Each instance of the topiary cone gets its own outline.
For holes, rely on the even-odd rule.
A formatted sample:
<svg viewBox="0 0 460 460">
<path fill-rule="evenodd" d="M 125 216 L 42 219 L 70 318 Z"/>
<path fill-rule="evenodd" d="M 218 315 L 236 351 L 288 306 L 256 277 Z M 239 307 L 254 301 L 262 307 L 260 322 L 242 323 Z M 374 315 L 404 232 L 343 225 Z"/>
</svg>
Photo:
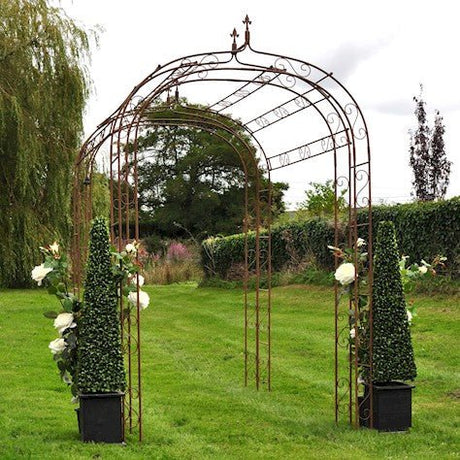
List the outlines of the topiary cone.
<svg viewBox="0 0 460 460">
<path fill-rule="evenodd" d="M 83 313 L 79 328 L 78 365 L 77 383 L 80 393 L 106 393 L 124 391 L 126 384 L 125 372 L 121 347 L 120 328 L 116 287 L 113 279 L 108 229 L 104 218 L 96 218 L 93 222 L 90 234 L 89 254 L 85 284 Z"/>
<path fill-rule="evenodd" d="M 384 221 L 379 223 L 374 254 L 373 298 L 373 373 L 372 380 L 376 383 L 383 383 L 399 380 L 403 381 L 412 380 L 416 377 L 416 368 L 406 308 L 406 304 L 399 267 L 399 256 L 395 233 L 394 222 Z"/>
</svg>

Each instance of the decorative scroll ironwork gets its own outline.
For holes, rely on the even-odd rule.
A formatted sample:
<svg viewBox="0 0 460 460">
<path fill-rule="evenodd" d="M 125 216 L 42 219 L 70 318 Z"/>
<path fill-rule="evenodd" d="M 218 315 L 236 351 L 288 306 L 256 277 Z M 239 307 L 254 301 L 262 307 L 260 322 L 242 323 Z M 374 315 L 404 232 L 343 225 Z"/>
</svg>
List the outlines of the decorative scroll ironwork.
<svg viewBox="0 0 460 460">
<path fill-rule="evenodd" d="M 263 71 L 252 80 L 246 83 L 225 97 L 221 99 L 215 103 L 208 106 L 209 109 L 214 110 L 219 113 L 246 98 L 262 88 L 266 84 L 276 78 L 276 74 L 271 77 L 267 75 L 265 71 Z"/>
<path fill-rule="evenodd" d="M 350 145 L 350 143 L 346 137 L 337 135 L 346 133 L 346 129 L 330 136 L 326 136 L 272 156 L 268 156 L 267 159 L 268 168 L 272 171 L 278 169 L 312 158 L 328 153 L 329 153 Z"/>
<path fill-rule="evenodd" d="M 312 64 L 297 59 L 256 50 L 251 45 L 250 19 L 244 18 L 244 42 L 238 46 L 239 35 L 235 28 L 229 50 L 201 53 L 183 57 L 159 66 L 136 86 L 116 110 L 102 122 L 83 145 L 76 163 L 73 206 L 74 233 L 72 251 L 75 282 L 81 283 L 86 241 L 85 233 L 91 216 L 91 177 L 97 157 L 107 151 L 110 157 L 111 235 L 121 245 L 123 240 L 140 239 L 137 188 L 138 139 L 142 132 L 148 111 L 161 103 L 170 116 L 156 119 L 155 123 L 162 125 L 183 125 L 205 130 L 221 138 L 236 150 L 242 147 L 253 154 L 251 162 L 265 166 L 270 184 L 268 194 L 257 185 L 255 207 L 250 210 L 247 180 L 249 164 L 242 163 L 246 178 L 245 212 L 243 227 L 245 236 L 244 289 L 244 379 L 246 386 L 254 381 L 256 388 L 271 388 L 271 252 L 270 221 L 263 222 L 268 233 L 262 233 L 261 206 L 271 209 L 270 172 L 328 153 L 332 160 L 336 204 L 345 189 L 348 203 L 346 245 L 353 248 L 362 225 L 367 225 L 369 262 L 368 273 L 370 291 L 372 287 L 372 233 L 370 151 L 367 127 L 360 109 L 352 95 L 333 75 Z M 355 351 L 359 345 L 359 333 L 350 341 L 351 314 L 357 317 L 357 290 L 353 292 L 349 303 L 340 301 L 339 286 L 335 286 L 335 416 L 337 423 L 341 417 L 357 427 L 359 423 L 358 391 L 361 387 L 359 380 L 360 366 L 372 366 L 372 361 L 361 364 Z M 127 361 L 129 381 L 125 412 L 125 427 L 128 432 L 136 429 L 142 439 L 142 391 L 140 319 L 139 306 L 129 314 L 121 314 L 123 344 Z M 302 128 L 305 138 L 296 141 L 297 146 L 287 145 L 281 153 L 267 155 L 258 136 L 286 123 L 294 124 L 299 128 L 310 121 L 313 117 L 321 128 L 312 138 L 309 133 L 315 131 Z M 179 91 L 203 82 L 236 85 L 236 89 L 206 106 L 204 110 L 185 110 L 179 106 Z M 240 119 L 249 118 L 245 109 L 256 94 L 267 106 L 261 106 L 258 114 L 251 113 L 249 121 L 238 124 L 238 129 L 221 114 L 225 109 L 240 110 Z M 335 232 L 334 243 L 337 247 L 341 241 L 338 206 L 334 211 Z M 367 224 L 357 224 L 358 207 L 367 207 L 369 218 Z M 370 342 L 368 356 L 372 355 L 372 304 L 369 308 Z M 255 233 L 254 247 L 250 247 L 248 235 L 251 230 Z M 255 279 L 255 290 L 249 289 L 249 279 L 252 275 Z M 254 155 L 254 148 L 247 142 L 248 137 L 257 148 L 258 161 Z M 372 427 L 372 396 L 370 400 L 369 422 Z M 247 137 L 241 136 L 240 129 L 247 133 Z M 238 146 L 232 143 L 232 139 L 238 139 Z"/>
</svg>

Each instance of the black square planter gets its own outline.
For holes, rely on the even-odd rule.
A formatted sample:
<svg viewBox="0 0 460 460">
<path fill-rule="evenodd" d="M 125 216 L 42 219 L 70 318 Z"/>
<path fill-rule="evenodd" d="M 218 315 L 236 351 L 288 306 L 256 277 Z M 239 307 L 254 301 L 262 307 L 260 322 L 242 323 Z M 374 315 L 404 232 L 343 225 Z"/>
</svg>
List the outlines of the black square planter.
<svg viewBox="0 0 460 460">
<path fill-rule="evenodd" d="M 109 393 L 105 394 L 79 394 L 80 403 L 79 420 L 79 425 L 82 441 L 87 442 L 121 443 L 124 441 L 123 428 L 123 393 Z"/>
<path fill-rule="evenodd" d="M 373 384 L 373 428 L 383 431 L 397 432 L 400 431 L 407 431 L 412 425 L 412 390 L 415 386 L 397 382 L 390 382 L 387 384 Z M 364 397 L 360 398 L 360 425 L 370 427 L 370 419 L 363 414 L 369 414 L 370 401 L 369 394 L 369 387 L 365 385 Z"/>
</svg>

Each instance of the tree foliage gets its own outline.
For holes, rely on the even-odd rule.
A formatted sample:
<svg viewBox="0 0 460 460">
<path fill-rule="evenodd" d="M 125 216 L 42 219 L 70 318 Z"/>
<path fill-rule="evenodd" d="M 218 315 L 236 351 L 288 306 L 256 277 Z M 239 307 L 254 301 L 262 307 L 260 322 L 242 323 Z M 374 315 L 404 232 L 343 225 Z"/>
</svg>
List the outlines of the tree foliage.
<svg viewBox="0 0 460 460">
<path fill-rule="evenodd" d="M 254 156 L 255 149 L 239 124 L 230 120 L 223 121 L 239 135 L 235 137 L 223 130 L 209 130 L 196 126 L 183 126 L 173 125 L 152 126 L 139 140 L 139 198 L 144 217 L 154 221 L 162 234 L 172 235 L 178 232 L 178 223 L 192 233 L 202 238 L 211 234 L 230 234 L 241 230 L 244 215 L 245 193 L 245 175 L 242 164 L 244 162 L 247 169 L 249 207 L 253 210 L 256 198 L 256 181 L 260 180 L 260 190 L 268 189 L 268 180 L 263 177 L 263 172 Z M 152 123 L 159 117 L 187 117 L 197 106 L 185 105 L 187 101 L 181 101 L 180 112 L 172 112 L 165 108 L 148 114 Z M 284 210 L 283 193 L 287 188 L 287 184 L 275 183 L 272 190 L 272 211 L 279 213 Z M 266 202 L 267 192 L 261 192 L 260 206 L 264 220 L 268 213 Z M 217 119 L 218 116 L 209 112 L 208 117 Z M 237 149 L 236 153 L 231 144 Z"/>
<path fill-rule="evenodd" d="M 445 132 L 445 128 L 442 117 L 439 111 L 437 111 L 435 116 L 433 133 L 431 139 L 431 149 L 432 167 L 429 176 L 431 192 L 435 198 L 444 198 L 448 187 L 451 167 L 451 162 L 447 160 L 444 141 L 443 137 Z"/>
<path fill-rule="evenodd" d="M 0 178 L 0 226 L 2 233 L 0 244 L 0 285 L 11 287 L 26 286 L 30 284 L 30 268 L 38 256 L 37 251 L 41 242 L 55 238 L 65 243 L 69 239 L 70 219 L 70 194 L 72 167 L 82 131 L 82 113 L 88 93 L 88 79 L 85 65 L 89 51 L 89 38 L 86 32 L 78 27 L 58 8 L 50 7 L 47 0 L 0 0 L 0 157 L 1 161 Z"/>
<path fill-rule="evenodd" d="M 310 216 L 314 216 L 321 217 L 334 215 L 334 211 L 336 207 L 339 213 L 345 209 L 347 204 L 344 197 L 345 190 L 339 192 L 336 199 L 333 181 L 329 180 L 324 183 L 320 183 L 310 182 L 311 189 L 306 191 L 306 199 L 300 204 L 299 209 L 302 211 L 307 211 Z"/>
<path fill-rule="evenodd" d="M 443 119 L 439 111 L 436 112 L 433 131 L 428 126 L 425 108 L 425 102 L 420 94 L 419 98 L 413 97 L 416 104 L 415 114 L 417 118 L 418 126 L 414 135 L 412 136 L 410 146 L 410 165 L 412 168 L 414 176 L 413 185 L 416 198 L 422 201 L 431 201 L 444 198 L 448 187 L 451 164 L 447 159 L 443 137 L 445 132 L 445 127 L 443 123 Z"/>
<path fill-rule="evenodd" d="M 117 305 L 117 286 L 113 277 L 108 229 L 105 218 L 96 218 L 93 222 L 90 234 L 90 243 L 82 315 L 79 326 L 77 385 L 81 393 L 104 393 L 121 391 L 125 389 L 126 382 L 121 348 L 119 315 Z"/>
</svg>

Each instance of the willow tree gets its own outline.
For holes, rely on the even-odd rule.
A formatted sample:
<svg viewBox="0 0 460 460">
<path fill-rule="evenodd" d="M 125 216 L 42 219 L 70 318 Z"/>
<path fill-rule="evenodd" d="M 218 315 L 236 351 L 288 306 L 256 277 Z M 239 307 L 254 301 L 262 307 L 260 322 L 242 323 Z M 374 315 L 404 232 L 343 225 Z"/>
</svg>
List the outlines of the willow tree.
<svg viewBox="0 0 460 460">
<path fill-rule="evenodd" d="M 65 244 L 69 237 L 70 223 L 70 194 L 72 167 L 82 134 L 82 115 L 88 92 L 89 81 L 86 67 L 89 57 L 89 34 L 74 23 L 60 8 L 52 7 L 47 0 L 0 0 L 0 226 L 2 237 L 0 241 L 0 285 L 11 287 L 27 286 L 30 281 L 30 269 L 37 258 L 38 247 L 55 238 Z"/>
</svg>

